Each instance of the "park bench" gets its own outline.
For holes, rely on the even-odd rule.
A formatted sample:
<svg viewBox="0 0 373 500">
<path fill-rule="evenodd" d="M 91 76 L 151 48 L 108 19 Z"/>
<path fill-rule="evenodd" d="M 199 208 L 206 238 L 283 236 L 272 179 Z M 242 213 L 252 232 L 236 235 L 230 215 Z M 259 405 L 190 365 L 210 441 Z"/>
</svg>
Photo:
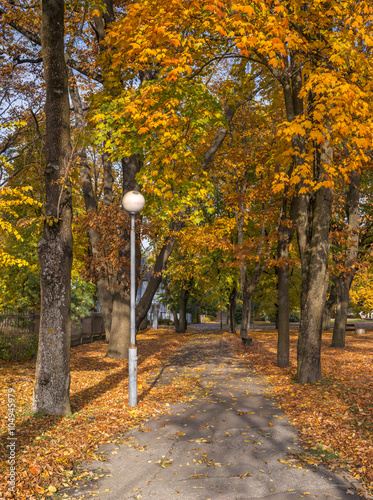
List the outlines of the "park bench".
<svg viewBox="0 0 373 500">
<path fill-rule="evenodd" d="M 351 331 L 355 333 L 356 331 L 356 325 L 353 323 L 347 323 L 346 326 L 346 332 Z"/>
</svg>

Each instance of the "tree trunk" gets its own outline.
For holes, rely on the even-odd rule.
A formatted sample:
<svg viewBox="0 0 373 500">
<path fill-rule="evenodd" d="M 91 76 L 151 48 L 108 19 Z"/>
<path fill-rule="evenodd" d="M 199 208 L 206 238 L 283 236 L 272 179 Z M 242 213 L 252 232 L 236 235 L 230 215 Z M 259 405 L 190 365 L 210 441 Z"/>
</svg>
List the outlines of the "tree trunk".
<svg viewBox="0 0 373 500">
<path fill-rule="evenodd" d="M 249 279 L 246 261 L 240 261 L 240 270 L 241 292 L 243 305 L 242 312 L 242 321 L 240 331 L 240 338 L 247 339 L 250 328 L 251 310 L 252 301 L 255 290 L 259 282 L 264 269 L 266 265 L 266 257 L 262 258 L 265 242 L 265 226 L 263 222 L 261 229 L 260 242 L 257 251 L 258 259 L 255 264 L 254 269 Z M 244 243 L 244 219 L 242 207 L 241 208 L 241 214 L 236 216 L 237 226 L 237 238 L 239 246 L 243 247 Z"/>
<path fill-rule="evenodd" d="M 41 307 L 39 341 L 32 409 L 33 412 L 42 412 L 55 415 L 63 415 L 71 413 L 69 396 L 70 380 L 70 343 L 71 335 L 70 306 L 72 254 L 73 241 L 71 229 L 72 209 L 71 188 L 69 180 L 70 130 L 70 120 L 67 73 L 64 55 L 64 0 L 42 0 L 42 25 L 41 34 L 46 92 L 46 134 L 45 151 L 46 165 L 45 172 L 46 218 L 43 235 L 38 245 L 38 255 L 40 262 Z"/>
<path fill-rule="evenodd" d="M 301 189 L 305 187 L 301 179 L 298 185 L 298 193 L 294 206 L 297 210 L 297 236 L 301 260 L 302 280 L 301 303 L 301 318 L 298 343 L 297 368 L 297 378 L 299 383 L 313 383 L 321 380 L 321 338 L 322 316 L 326 297 L 328 269 L 327 264 L 329 252 L 329 229 L 332 201 L 332 193 L 329 188 L 321 187 L 311 195 L 306 192 L 300 193 Z M 303 114 L 304 110 L 303 98 L 299 96 L 303 81 L 302 68 L 297 65 L 297 53 L 291 53 L 291 72 L 284 73 L 278 78 L 283 88 L 287 118 L 289 122 Z M 317 182 L 324 182 L 325 174 L 323 165 L 330 162 L 333 152 L 326 140 L 325 145 L 315 152 L 313 180 Z M 293 160 L 293 166 L 300 167 L 304 161 L 302 157 L 306 150 L 303 136 L 295 135 L 292 140 L 292 145 L 296 153 Z M 289 80 L 288 73 L 292 75 Z"/>
<path fill-rule="evenodd" d="M 124 359 L 128 359 L 128 353 L 130 342 L 130 317 L 130 295 L 127 290 L 118 289 L 113 293 L 113 304 L 110 339 L 106 356 L 111 358 Z"/>
<path fill-rule="evenodd" d="M 344 266 L 346 270 L 342 273 L 338 282 L 338 288 L 336 314 L 333 332 L 332 347 L 345 347 L 345 335 L 348 311 L 349 299 L 349 294 L 353 278 L 356 272 L 356 262 L 358 254 L 359 232 L 359 209 L 360 191 L 359 187 L 360 179 L 360 175 L 358 171 L 352 171 L 350 178 L 349 190 L 347 195 L 346 214 L 348 219 L 350 235 L 347 244 L 347 251 Z"/>
<path fill-rule="evenodd" d="M 149 281 L 146 289 L 144 293 L 136 307 L 136 329 L 138 327 L 146 316 L 150 307 L 155 294 L 162 280 L 162 274 L 166 266 L 169 256 L 170 256 L 176 242 L 176 237 L 175 233 L 179 232 L 183 226 L 182 222 L 172 223 L 170 231 L 171 235 L 165 242 L 158 254 L 155 263 L 152 275 Z"/>
<path fill-rule="evenodd" d="M 289 337 L 289 265 L 287 264 L 283 267 L 279 267 L 277 272 L 278 276 L 278 313 L 277 317 L 278 325 L 277 362 L 278 367 L 285 367 L 289 366 L 289 348 L 290 344 Z M 286 245 L 286 250 L 289 248 Z"/>
<path fill-rule="evenodd" d="M 91 170 L 87 160 L 87 155 L 84 143 L 82 146 L 78 147 L 77 154 L 79 158 L 79 168 L 86 213 L 92 212 L 97 213 L 97 203 L 93 188 Z M 112 305 L 112 297 L 109 283 L 108 276 L 101 276 L 96 281 L 98 299 L 101 307 L 101 312 L 103 319 L 106 340 L 108 343 L 110 336 Z M 70 97 L 73 104 L 76 127 L 82 134 L 85 126 L 84 119 L 84 112 L 78 88 L 72 71 L 70 69 L 69 74 L 69 85 Z M 104 204 L 109 205 L 112 200 L 112 187 L 109 187 L 113 180 L 111 170 L 111 164 L 105 154 L 103 158 L 105 191 L 104 198 Z M 96 256 L 100 238 L 99 234 L 90 226 L 88 232 L 92 254 Z"/>
<path fill-rule="evenodd" d="M 289 366 L 289 298 L 290 272 L 287 260 L 289 256 L 289 245 L 294 233 L 294 229 L 287 226 L 287 217 L 288 193 L 286 188 L 284 193 L 283 210 L 280 222 L 278 248 L 278 258 L 283 261 L 281 266 L 277 268 L 278 284 L 277 291 L 278 295 L 277 300 L 276 328 L 278 329 L 277 360 L 278 366 L 283 367 Z M 283 89 L 287 119 L 290 122 L 303 113 L 303 100 L 299 97 L 299 93 L 302 87 L 302 72 L 297 61 L 297 54 L 292 52 L 290 59 L 290 67 L 286 69 L 286 73 L 279 76 L 279 80 Z M 295 226 L 296 216 L 296 198 L 291 200 L 290 218 Z M 295 165 L 299 162 L 299 158 L 295 157 L 291 165 L 287 176 L 290 178 Z M 300 147 L 296 138 L 292 145 Z"/>
<path fill-rule="evenodd" d="M 189 290 L 183 286 L 182 286 L 180 294 L 180 298 L 179 319 L 179 333 L 185 333 L 187 329 L 187 318 L 186 320 L 187 305 L 189 294 Z"/>
<path fill-rule="evenodd" d="M 180 324 L 178 316 L 177 308 L 174 306 L 172 306 L 171 309 L 174 319 L 175 332 L 178 333 L 182 333 L 180 329 Z"/>
<path fill-rule="evenodd" d="M 321 346 L 322 316 L 326 298 L 328 273 L 329 239 L 329 227 L 332 204 L 332 192 L 330 188 L 320 187 L 312 196 L 308 194 L 302 194 L 298 196 L 298 241 L 301 259 L 302 277 L 301 306 L 301 319 L 299 331 L 297 362 L 297 378 L 299 383 L 314 383 L 321 380 Z M 315 166 L 315 180 L 323 181 L 324 173 L 323 165 L 331 160 L 333 152 L 327 141 L 322 149 Z"/>
<path fill-rule="evenodd" d="M 345 277 L 343 274 L 339 276 L 337 290 L 337 298 L 335 318 L 333 332 L 332 343 L 332 347 L 345 347 L 345 336 L 348 312 L 349 296 L 349 292 L 352 281 L 353 276 L 351 275 Z"/>
<path fill-rule="evenodd" d="M 108 349 L 106 356 L 115 358 L 128 359 L 128 350 L 130 343 L 130 282 L 128 270 L 120 269 L 117 274 L 116 282 L 114 285 L 115 290 L 113 294 L 111 328 Z M 122 159 L 123 191 L 123 197 L 129 190 L 140 190 L 135 177 L 141 168 L 141 164 L 137 155 Z M 128 232 L 124 232 L 121 237 L 122 244 L 119 253 L 120 259 L 125 259 L 129 264 L 130 260 L 130 241 Z M 136 275 L 138 278 L 141 265 L 141 251 L 138 239 L 136 238 Z M 136 219 L 136 227 L 142 221 L 139 215 Z M 137 326 L 139 327 L 141 320 Z"/>
<path fill-rule="evenodd" d="M 250 328 L 251 314 L 252 297 L 249 293 L 246 286 L 246 290 L 242 292 L 242 300 L 243 304 L 242 309 L 242 321 L 240 331 L 240 338 L 247 339 Z"/>
<path fill-rule="evenodd" d="M 322 324 L 322 331 L 329 331 L 331 328 L 331 318 L 333 307 L 336 304 L 329 305 L 327 300 L 323 311 Z"/>
<path fill-rule="evenodd" d="M 236 320 L 235 318 L 236 308 L 237 290 L 235 285 L 229 296 L 229 306 L 228 310 L 229 322 L 229 329 L 230 333 L 236 333 Z"/>
<path fill-rule="evenodd" d="M 336 304 L 337 296 L 337 277 L 333 275 L 331 282 L 329 296 L 325 304 L 323 312 L 322 323 L 322 331 L 326 331 L 330 330 L 331 326 L 331 316 L 334 308 Z"/>
<path fill-rule="evenodd" d="M 279 367 L 285 367 L 289 366 L 289 348 L 290 344 L 289 339 L 289 268 L 288 260 L 289 254 L 289 233 L 288 228 L 282 223 L 286 218 L 286 200 L 284 200 L 283 207 L 283 215 L 280 222 L 277 255 L 278 253 L 279 265 L 277 269 L 278 284 L 277 282 L 278 304 L 277 315 L 276 319 L 278 331 L 277 358 L 277 363 Z"/>
<path fill-rule="evenodd" d="M 173 315 L 174 321 L 175 331 L 176 333 L 180 333 L 180 326 L 178 317 L 177 312 L 177 308 L 174 303 L 168 286 L 168 282 L 167 277 L 163 280 L 163 283 L 168 303 L 168 304 Z"/>
</svg>

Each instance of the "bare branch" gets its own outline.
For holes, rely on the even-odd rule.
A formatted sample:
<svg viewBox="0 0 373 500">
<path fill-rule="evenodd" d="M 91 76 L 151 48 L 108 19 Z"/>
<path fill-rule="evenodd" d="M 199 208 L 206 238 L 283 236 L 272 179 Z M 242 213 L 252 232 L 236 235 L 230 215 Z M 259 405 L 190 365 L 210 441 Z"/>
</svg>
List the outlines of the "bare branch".
<svg viewBox="0 0 373 500">
<path fill-rule="evenodd" d="M 82 67 L 80 63 L 69 56 L 65 55 L 66 64 L 83 75 L 88 77 L 100 83 L 103 81 L 102 77 L 100 73 Z M 25 28 L 12 20 L 7 23 L 16 31 L 24 36 L 30 41 L 35 44 L 41 47 L 41 40 L 39 34 L 33 32 Z M 0 8 L 0 16 L 6 13 L 4 9 Z"/>
<path fill-rule="evenodd" d="M 27 64 L 25 63 L 37 64 L 42 62 L 43 60 L 42 58 L 32 59 L 26 59 L 14 58 L 14 65 Z"/>
</svg>

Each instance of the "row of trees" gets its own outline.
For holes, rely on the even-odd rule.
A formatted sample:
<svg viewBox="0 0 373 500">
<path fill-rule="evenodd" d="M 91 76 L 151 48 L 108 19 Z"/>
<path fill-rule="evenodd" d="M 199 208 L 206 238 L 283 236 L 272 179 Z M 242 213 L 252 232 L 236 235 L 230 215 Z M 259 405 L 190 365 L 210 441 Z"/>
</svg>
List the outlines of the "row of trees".
<svg viewBox="0 0 373 500">
<path fill-rule="evenodd" d="M 248 337 L 253 298 L 264 279 L 277 281 L 278 365 L 289 365 L 289 303 L 291 281 L 299 280 L 301 320 L 299 332 L 297 375 L 299 383 L 320 381 L 321 328 L 337 303 L 333 345 L 343 346 L 350 287 L 356 272 L 365 268 L 358 281 L 360 294 L 370 265 L 371 217 L 372 65 L 372 6 L 366 1 L 339 0 L 320 2 L 245 0 L 222 2 L 218 0 L 129 2 L 117 0 L 64 4 L 64 0 L 43 0 L 42 4 L 1 0 L 3 109 L 1 182 L 8 190 L 8 198 L 2 193 L 4 221 L 1 230 L 27 239 L 27 259 L 20 258 L 21 248 L 8 236 L 2 267 L 23 277 L 23 286 L 35 304 L 39 296 L 25 275 L 36 276 L 40 265 L 41 325 L 33 410 L 56 414 L 69 413 L 69 355 L 71 274 L 95 283 L 104 318 L 109 357 L 127 358 L 129 339 L 129 218 L 119 209 L 121 197 L 131 189 L 142 189 L 147 201 L 143 219 L 138 221 L 153 272 L 148 287 L 136 309 L 137 328 L 145 317 L 162 278 L 171 307 L 181 307 L 179 330 L 185 328 L 184 313 L 189 293 L 203 301 L 208 297 L 229 305 L 232 328 L 237 294 L 242 298 L 243 310 L 240 337 Z M 39 264 L 33 254 L 37 243 Z M 136 253 L 140 269 L 141 247 Z"/>
</svg>

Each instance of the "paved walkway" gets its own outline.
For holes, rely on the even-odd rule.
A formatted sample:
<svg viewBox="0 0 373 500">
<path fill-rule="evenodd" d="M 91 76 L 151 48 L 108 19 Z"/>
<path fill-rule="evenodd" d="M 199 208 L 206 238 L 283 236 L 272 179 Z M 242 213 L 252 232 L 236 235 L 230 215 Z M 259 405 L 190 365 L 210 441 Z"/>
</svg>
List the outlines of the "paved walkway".
<svg viewBox="0 0 373 500">
<path fill-rule="evenodd" d="M 158 384 L 170 384 L 175 376 L 185 369 L 199 369 L 200 382 L 206 389 L 206 396 L 192 402 L 170 406 L 171 415 L 145 422 L 143 428 L 126 433 L 123 445 L 108 444 L 98 450 L 108 456 L 108 461 L 83 463 L 80 468 L 101 471 L 101 479 L 63 492 L 70 498 L 76 498 L 83 494 L 85 499 L 94 496 L 101 500 L 147 499 L 164 500 L 173 498 L 182 500 L 207 499 L 242 500 L 259 499 L 282 500 L 305 498 L 360 499 L 352 485 L 341 475 L 327 471 L 322 467 L 306 467 L 293 458 L 291 454 L 300 452 L 297 431 L 290 424 L 269 394 L 261 379 L 242 366 L 236 358 L 230 355 L 227 341 L 215 336 L 210 339 L 197 336 L 188 345 L 182 355 L 176 356 L 164 370 Z"/>
</svg>

